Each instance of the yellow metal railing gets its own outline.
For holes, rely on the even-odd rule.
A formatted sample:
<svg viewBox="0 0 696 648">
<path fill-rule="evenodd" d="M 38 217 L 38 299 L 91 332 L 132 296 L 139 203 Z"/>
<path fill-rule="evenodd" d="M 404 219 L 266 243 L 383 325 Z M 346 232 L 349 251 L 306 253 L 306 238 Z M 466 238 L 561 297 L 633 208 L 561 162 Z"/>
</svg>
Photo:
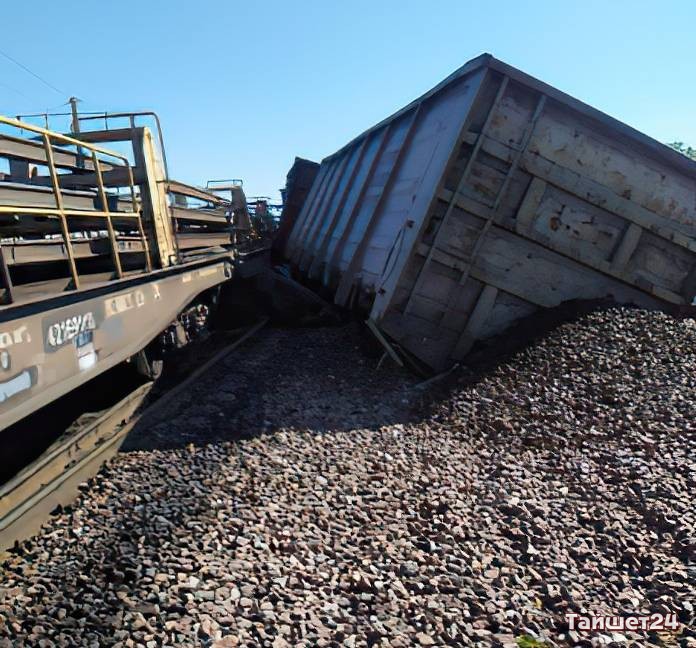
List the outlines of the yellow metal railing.
<svg viewBox="0 0 696 648">
<path fill-rule="evenodd" d="M 0 214 L 56 216 L 59 220 L 62 236 L 65 247 L 74 289 L 79 289 L 80 285 L 70 233 L 69 217 L 93 217 L 105 219 L 116 277 L 121 278 L 123 273 L 118 247 L 116 232 L 113 225 L 112 216 L 121 219 L 133 219 L 136 223 L 145 256 L 146 271 L 151 271 L 152 267 L 148 242 L 143 227 L 136 194 L 132 167 L 127 157 L 96 145 L 17 120 L 0 115 L 0 123 L 13 127 L 35 133 L 42 137 L 48 171 L 55 200 L 55 208 L 6 205 L 0 205 Z M 102 206 L 102 210 L 82 210 L 65 208 L 54 157 L 54 142 L 66 145 L 71 145 L 90 152 L 98 195 Z M 127 179 L 132 205 L 132 211 L 111 211 L 108 204 L 101 163 L 98 153 L 120 161 L 126 170 Z"/>
</svg>

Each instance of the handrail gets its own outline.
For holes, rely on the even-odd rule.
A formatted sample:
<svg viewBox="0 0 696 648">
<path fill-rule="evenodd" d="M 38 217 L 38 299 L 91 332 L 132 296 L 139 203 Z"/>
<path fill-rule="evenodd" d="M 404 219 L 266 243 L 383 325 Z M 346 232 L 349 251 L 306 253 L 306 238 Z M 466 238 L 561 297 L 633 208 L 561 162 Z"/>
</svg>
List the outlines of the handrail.
<svg viewBox="0 0 696 648">
<path fill-rule="evenodd" d="M 77 113 L 77 121 L 99 120 L 104 119 L 106 128 L 108 131 L 108 119 L 130 118 L 131 128 L 135 127 L 134 117 L 143 116 L 150 116 L 154 118 L 157 128 L 160 147 L 161 150 L 165 174 L 165 179 L 169 181 L 169 173 L 162 128 L 160 119 L 157 113 L 150 111 L 124 112 L 110 113 L 107 111 L 88 111 Z M 48 118 L 56 116 L 66 117 L 75 115 L 71 112 L 46 112 L 42 113 L 38 113 L 18 115 L 16 119 L 24 118 L 43 117 L 48 127 Z"/>
<path fill-rule="evenodd" d="M 206 188 L 210 190 L 223 190 L 228 189 L 231 187 L 243 187 L 243 180 L 238 178 L 234 178 L 232 179 L 208 180 L 206 183 Z M 231 183 L 218 188 L 210 186 L 214 183 Z"/>
<path fill-rule="evenodd" d="M 84 121 L 100 119 L 104 119 L 107 131 L 108 129 L 108 119 L 130 118 L 131 129 L 135 127 L 135 117 L 149 116 L 154 118 L 157 127 L 159 143 L 162 156 L 162 160 L 164 167 L 165 179 L 168 183 L 170 178 L 162 128 L 160 119 L 157 113 L 150 111 L 140 111 L 136 112 L 130 112 L 110 113 L 106 112 L 100 113 L 78 113 L 78 121 Z"/>
<path fill-rule="evenodd" d="M 9 213 L 19 216 L 36 214 L 57 217 L 60 221 L 61 234 L 67 255 L 73 289 L 78 290 L 80 286 L 80 279 L 77 269 L 68 220 L 72 217 L 89 217 L 104 218 L 116 277 L 121 279 L 123 271 L 119 254 L 117 237 L 112 218 L 130 218 L 135 220 L 145 256 L 146 272 L 151 271 L 152 267 L 148 242 L 142 223 L 135 187 L 133 170 L 127 157 L 109 149 L 31 124 L 0 115 L 0 124 L 35 133 L 41 136 L 56 207 L 40 207 L 5 205 L 0 205 L 0 214 Z M 69 144 L 91 152 L 92 163 L 96 178 L 96 190 L 101 203 L 102 210 L 82 210 L 66 208 L 63 201 L 63 195 L 54 159 L 54 147 L 57 143 Z M 109 207 L 102 171 L 102 163 L 97 153 L 122 162 L 127 171 L 128 185 L 131 197 L 132 211 L 112 212 Z M 9 303 L 14 301 L 11 277 L 4 267 L 0 267 L 6 290 Z M 2 257 L 0 253 L 0 266 L 4 266 Z"/>
<path fill-rule="evenodd" d="M 84 142 L 63 134 L 52 131 L 38 126 L 1 115 L 0 116 L 0 123 L 4 123 L 19 129 L 31 131 L 44 136 L 48 135 L 50 138 L 60 140 L 66 143 L 85 148 L 122 160 L 126 166 L 131 166 L 127 157 L 113 151 L 98 146 L 93 144 Z"/>
</svg>

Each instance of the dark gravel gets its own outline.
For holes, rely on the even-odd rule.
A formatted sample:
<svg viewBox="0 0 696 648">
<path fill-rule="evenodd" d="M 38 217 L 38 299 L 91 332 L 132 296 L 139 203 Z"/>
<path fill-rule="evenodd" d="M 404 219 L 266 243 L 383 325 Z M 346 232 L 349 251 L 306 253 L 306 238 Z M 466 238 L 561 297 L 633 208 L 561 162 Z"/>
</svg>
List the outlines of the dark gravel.
<svg viewBox="0 0 696 648">
<path fill-rule="evenodd" d="M 0 589 L 0 646 L 337 646 L 379 646 L 656 645 L 695 646 L 696 560 L 696 325 L 657 314 L 619 309 L 598 312 L 563 326 L 494 367 L 464 373 L 424 394 L 414 387 L 414 379 L 365 355 L 354 327 L 267 331 L 225 361 L 155 424 L 133 433 L 124 452 L 87 486 L 72 509 L 54 517 L 44 533 L 6 558 Z M 614 614 L 677 613 L 682 625 L 680 633 L 569 633 L 563 617 L 567 611 Z"/>
</svg>

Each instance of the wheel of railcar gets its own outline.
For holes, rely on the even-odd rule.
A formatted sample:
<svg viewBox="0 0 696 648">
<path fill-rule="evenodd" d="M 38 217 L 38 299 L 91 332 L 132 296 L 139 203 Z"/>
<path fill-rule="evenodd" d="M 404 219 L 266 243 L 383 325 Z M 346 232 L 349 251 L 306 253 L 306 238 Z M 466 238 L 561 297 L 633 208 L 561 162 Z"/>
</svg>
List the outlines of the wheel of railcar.
<svg viewBox="0 0 696 648">
<path fill-rule="evenodd" d="M 164 361 L 160 358 L 153 358 L 150 353 L 145 350 L 140 350 L 134 357 L 134 365 L 137 372 L 150 380 L 156 380 L 162 375 Z"/>
</svg>

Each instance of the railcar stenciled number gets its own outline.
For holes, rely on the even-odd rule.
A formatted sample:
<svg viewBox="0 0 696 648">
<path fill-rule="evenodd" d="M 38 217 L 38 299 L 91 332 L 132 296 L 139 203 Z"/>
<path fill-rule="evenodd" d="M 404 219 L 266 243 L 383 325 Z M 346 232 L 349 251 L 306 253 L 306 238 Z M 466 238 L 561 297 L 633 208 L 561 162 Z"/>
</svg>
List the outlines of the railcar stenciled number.
<svg viewBox="0 0 696 648">
<path fill-rule="evenodd" d="M 70 317 L 62 321 L 51 325 L 48 330 L 47 337 L 48 344 L 53 347 L 58 347 L 63 345 L 75 338 L 82 333 L 96 329 L 95 317 L 91 311 L 86 313 Z"/>
</svg>

